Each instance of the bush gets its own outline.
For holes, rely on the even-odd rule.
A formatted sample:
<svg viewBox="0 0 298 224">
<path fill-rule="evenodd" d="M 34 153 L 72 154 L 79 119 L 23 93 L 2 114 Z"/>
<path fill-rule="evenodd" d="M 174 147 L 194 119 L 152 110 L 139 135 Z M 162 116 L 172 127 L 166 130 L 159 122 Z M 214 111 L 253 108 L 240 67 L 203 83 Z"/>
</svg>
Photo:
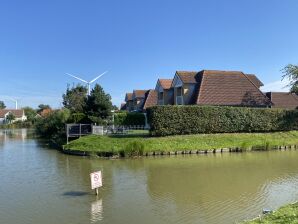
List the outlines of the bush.
<svg viewBox="0 0 298 224">
<path fill-rule="evenodd" d="M 115 113 L 114 116 L 114 121 L 115 125 L 145 125 L 145 117 L 143 113 L 131 112 L 133 113 L 121 112 L 119 113 Z"/>
<path fill-rule="evenodd" d="M 187 134 L 210 133 L 224 133 L 247 132 L 266 132 L 279 131 L 298 130 L 298 110 L 284 110 L 280 109 L 258 108 L 236 107 L 199 106 L 156 106 L 148 109 L 148 116 L 151 129 L 151 135 L 156 136 L 176 135 Z"/>
<path fill-rule="evenodd" d="M 120 156 L 125 157 L 123 156 L 133 157 L 138 156 L 142 156 L 144 152 L 144 144 L 140 141 L 132 141 L 134 142 L 129 142 L 125 147 L 125 148 L 124 152 L 120 152 Z"/>
<path fill-rule="evenodd" d="M 52 141 L 56 141 L 66 137 L 66 132 L 65 125 L 70 118 L 70 112 L 67 108 L 62 110 L 52 111 L 52 112 L 47 115 L 49 116 L 39 118 L 35 123 L 35 130 L 37 134 L 41 137 L 46 138 Z"/>
</svg>

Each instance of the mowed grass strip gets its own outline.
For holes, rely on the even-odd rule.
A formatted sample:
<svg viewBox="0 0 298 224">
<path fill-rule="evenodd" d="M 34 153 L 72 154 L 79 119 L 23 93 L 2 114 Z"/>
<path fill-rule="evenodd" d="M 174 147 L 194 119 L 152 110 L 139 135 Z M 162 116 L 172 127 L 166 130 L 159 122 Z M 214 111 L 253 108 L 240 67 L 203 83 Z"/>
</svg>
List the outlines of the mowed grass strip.
<svg viewBox="0 0 298 224">
<path fill-rule="evenodd" d="M 297 224 L 298 222 L 298 203 L 293 203 L 295 204 L 292 204 L 282 207 L 276 211 L 263 217 L 250 221 L 242 223 L 244 224 L 282 224 L 280 223 L 289 224 Z"/>
<path fill-rule="evenodd" d="M 132 142 L 140 142 L 140 144 L 144 144 L 144 152 L 152 152 L 157 151 L 164 152 L 184 150 L 209 150 L 225 148 L 233 148 L 237 147 L 245 150 L 249 150 L 254 146 L 281 146 L 298 144 L 298 131 L 290 131 L 288 132 L 260 133 L 238 133 L 214 134 L 181 135 L 177 136 L 158 137 L 138 136 L 131 135 L 125 136 L 101 136 L 93 135 L 82 137 L 69 143 L 65 148 L 67 150 L 90 151 L 95 152 L 112 152 L 116 153 L 124 149 L 129 144 Z"/>
</svg>

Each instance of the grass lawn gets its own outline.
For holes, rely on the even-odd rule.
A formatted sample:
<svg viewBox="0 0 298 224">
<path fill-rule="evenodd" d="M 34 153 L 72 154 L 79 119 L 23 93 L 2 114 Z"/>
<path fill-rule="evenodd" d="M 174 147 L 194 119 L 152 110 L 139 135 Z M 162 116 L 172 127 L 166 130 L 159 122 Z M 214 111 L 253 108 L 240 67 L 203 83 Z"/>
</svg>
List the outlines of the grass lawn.
<svg viewBox="0 0 298 224">
<path fill-rule="evenodd" d="M 298 203 L 293 203 L 295 204 L 292 204 L 282 207 L 276 211 L 261 218 L 256 219 L 252 221 L 244 222 L 244 224 L 283 224 L 281 223 L 288 224 L 298 224 Z"/>
<path fill-rule="evenodd" d="M 287 132 L 261 133 L 242 133 L 220 134 L 208 134 L 186 135 L 159 137 L 149 137 L 145 135 L 135 136 L 136 135 L 118 136 L 100 136 L 92 135 L 80 138 L 71 142 L 67 145 L 65 145 L 65 150 L 72 150 L 96 152 L 112 152 L 116 153 L 125 149 L 125 147 L 133 142 L 137 142 L 138 144 L 142 144 L 144 148 L 144 152 L 151 152 L 158 151 L 163 152 L 185 150 L 210 150 L 224 148 L 231 148 L 238 147 L 244 150 L 250 150 L 252 146 L 268 146 L 293 145 L 298 144 L 298 131 L 291 131 Z"/>
</svg>

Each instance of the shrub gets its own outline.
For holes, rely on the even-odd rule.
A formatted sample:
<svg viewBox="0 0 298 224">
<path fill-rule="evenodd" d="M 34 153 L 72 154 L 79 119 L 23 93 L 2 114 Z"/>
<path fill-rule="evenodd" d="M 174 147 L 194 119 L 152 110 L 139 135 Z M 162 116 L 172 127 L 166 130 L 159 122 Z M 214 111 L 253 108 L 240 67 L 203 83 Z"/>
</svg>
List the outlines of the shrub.
<svg viewBox="0 0 298 224">
<path fill-rule="evenodd" d="M 259 108 L 237 107 L 201 106 L 155 106 L 147 110 L 148 114 L 151 131 L 151 135 L 156 136 L 176 135 L 187 134 L 210 133 L 224 133 L 247 132 L 264 132 L 296 130 L 298 129 L 298 110 L 285 110 L 279 109 Z"/>
<path fill-rule="evenodd" d="M 142 156 L 144 152 L 144 144 L 140 141 L 132 141 L 134 142 L 130 142 L 125 146 L 124 155 L 123 152 L 120 152 L 120 155 L 123 156 L 133 157 L 138 156 Z"/>
<path fill-rule="evenodd" d="M 115 125 L 145 125 L 145 117 L 143 113 L 131 112 L 133 113 L 121 112 L 119 113 L 115 113 L 114 117 L 114 121 Z"/>
<path fill-rule="evenodd" d="M 52 140 L 56 140 L 65 137 L 66 130 L 65 129 L 65 125 L 70 118 L 70 111 L 67 109 L 61 109 L 63 110 L 59 110 L 53 111 L 45 117 L 38 118 L 35 124 L 35 130 L 37 134 L 41 137 L 46 138 Z"/>
</svg>

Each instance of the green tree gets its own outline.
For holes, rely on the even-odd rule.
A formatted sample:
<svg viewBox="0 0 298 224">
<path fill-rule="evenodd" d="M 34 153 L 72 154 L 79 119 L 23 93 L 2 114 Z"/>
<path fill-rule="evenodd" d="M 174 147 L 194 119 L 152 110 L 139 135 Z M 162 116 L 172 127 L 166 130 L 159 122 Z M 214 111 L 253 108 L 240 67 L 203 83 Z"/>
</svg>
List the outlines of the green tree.
<svg viewBox="0 0 298 224">
<path fill-rule="evenodd" d="M 9 124 L 13 122 L 12 121 L 16 120 L 15 119 L 15 118 L 14 114 L 10 113 L 6 116 L 6 120 L 7 120 Z"/>
<path fill-rule="evenodd" d="M 285 66 L 282 71 L 283 73 L 283 79 L 286 78 L 288 78 L 290 82 L 289 86 L 291 89 L 289 90 L 293 93 L 294 93 L 298 94 L 298 65 L 288 64 L 290 65 Z"/>
<path fill-rule="evenodd" d="M 65 94 L 63 94 L 63 103 L 64 107 L 68 109 L 72 112 L 77 113 L 83 113 L 86 106 L 86 100 L 87 88 L 81 85 L 77 85 L 77 86 L 70 88 L 68 86 Z"/>
<path fill-rule="evenodd" d="M 34 122 L 35 118 L 37 114 L 37 113 L 33 108 L 29 107 L 24 107 L 23 109 L 27 118 L 27 121 Z"/>
<path fill-rule="evenodd" d="M 99 122 L 100 120 L 104 120 L 111 116 L 111 111 L 113 107 L 111 100 L 111 96 L 110 95 L 105 93 L 103 89 L 100 85 L 96 84 L 94 88 L 93 90 L 92 88 L 91 95 L 87 98 L 86 107 L 86 111 L 90 118 L 93 122 Z"/>
<path fill-rule="evenodd" d="M 54 141 L 59 141 L 65 137 L 65 133 L 66 133 L 65 129 L 65 125 L 68 121 L 71 115 L 69 110 L 67 109 L 63 109 L 61 110 L 57 110 L 50 114 L 46 117 L 37 119 L 36 123 L 35 124 L 36 133 L 40 136 Z"/>
<path fill-rule="evenodd" d="M 38 106 L 37 113 L 41 113 L 41 112 L 46 109 L 50 109 L 52 108 L 48 105 L 44 104 L 41 104 Z"/>
<path fill-rule="evenodd" d="M 3 101 L 0 101 L 0 109 L 5 109 L 6 107 L 6 106 Z"/>
</svg>

